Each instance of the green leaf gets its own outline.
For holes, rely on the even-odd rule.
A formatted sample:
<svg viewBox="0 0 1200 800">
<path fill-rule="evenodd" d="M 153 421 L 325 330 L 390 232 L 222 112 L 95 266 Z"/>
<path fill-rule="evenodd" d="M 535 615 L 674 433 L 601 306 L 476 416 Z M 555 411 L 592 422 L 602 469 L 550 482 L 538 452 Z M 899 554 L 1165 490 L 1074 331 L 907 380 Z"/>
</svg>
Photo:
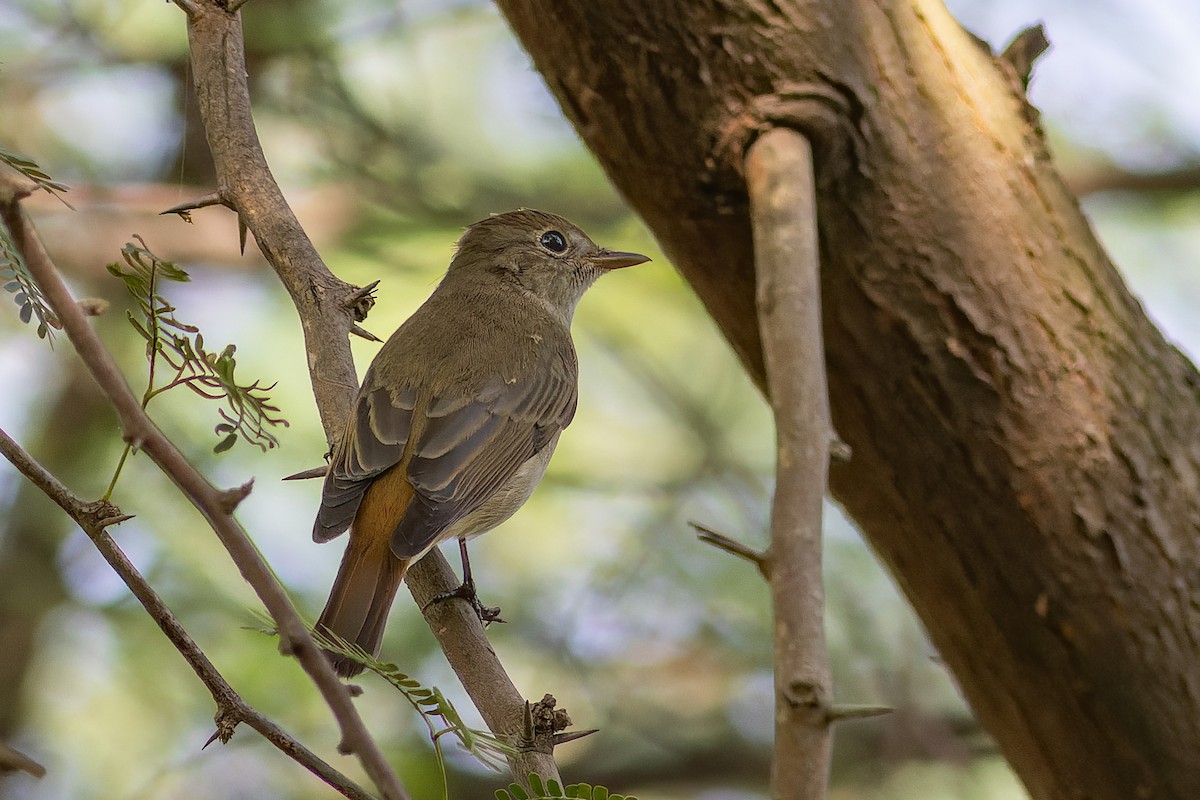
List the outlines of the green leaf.
<svg viewBox="0 0 1200 800">
<path fill-rule="evenodd" d="M 217 454 L 228 450 L 239 440 L 245 440 L 265 451 L 278 445 L 278 440 L 268 428 L 287 425 L 287 421 L 279 416 L 280 409 L 269 401 L 268 393 L 275 385 L 265 386 L 258 380 L 240 384 L 236 377 L 235 345 L 228 345 L 217 355 L 207 352 L 200 329 L 175 317 L 178 308 L 157 292 L 161 280 L 184 282 L 191 280 L 186 271 L 154 254 L 140 237 L 136 236 L 121 249 L 122 263 L 107 264 L 108 273 L 121 280 L 136 302 L 140 315 L 131 312 L 127 315 L 131 324 L 146 341 L 151 381 L 158 375 L 157 364 L 163 360 L 175 373 L 164 387 L 148 386 L 145 395 L 148 399 L 176 386 L 185 386 L 204 399 L 218 401 L 217 413 L 221 421 L 213 430 L 221 439 L 213 449 Z"/>
<path fill-rule="evenodd" d="M 53 180 L 32 160 L 0 146 L 0 161 L 7 164 L 33 181 L 40 188 L 56 196 L 69 208 L 74 208 L 58 194 L 69 191 L 68 185 Z"/>
</svg>

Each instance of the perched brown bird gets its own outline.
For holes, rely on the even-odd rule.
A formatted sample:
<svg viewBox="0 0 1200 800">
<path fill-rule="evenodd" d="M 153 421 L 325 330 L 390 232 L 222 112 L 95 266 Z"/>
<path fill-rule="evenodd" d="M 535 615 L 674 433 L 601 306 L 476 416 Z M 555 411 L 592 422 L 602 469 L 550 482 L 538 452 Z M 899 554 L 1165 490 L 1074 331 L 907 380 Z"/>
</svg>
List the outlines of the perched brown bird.
<svg viewBox="0 0 1200 800">
<path fill-rule="evenodd" d="M 458 536 L 464 553 L 464 584 L 471 584 L 464 541 L 504 522 L 527 500 L 542 477 L 562 430 L 571 422 L 577 403 L 577 359 L 568 326 L 581 295 L 606 271 L 647 262 L 645 255 L 601 249 L 580 229 L 562 217 L 533 210 L 520 210 L 490 217 L 466 229 L 445 278 L 429 298 L 383 346 L 366 373 L 343 438 L 334 451 L 313 533 L 314 541 L 326 542 L 350 528 L 350 540 L 318 627 L 377 655 L 390 606 L 408 568 L 440 542 Z M 347 677 L 361 672 L 361 665 L 330 654 L 338 673 Z"/>
</svg>

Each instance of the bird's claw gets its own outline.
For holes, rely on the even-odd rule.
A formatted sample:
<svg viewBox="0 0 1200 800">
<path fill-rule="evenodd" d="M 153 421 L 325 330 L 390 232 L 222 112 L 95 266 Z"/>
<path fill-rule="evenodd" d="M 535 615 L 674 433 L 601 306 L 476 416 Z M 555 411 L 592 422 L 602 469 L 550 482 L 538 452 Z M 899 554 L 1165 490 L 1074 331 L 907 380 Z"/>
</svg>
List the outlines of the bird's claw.
<svg viewBox="0 0 1200 800">
<path fill-rule="evenodd" d="M 507 623 L 500 616 L 501 608 L 484 606 L 478 596 L 473 581 L 471 582 L 464 582 L 454 589 L 435 595 L 422 607 L 422 611 L 437 603 L 456 598 L 465 600 L 469 603 L 481 622 L 486 627 L 492 623 Z"/>
</svg>

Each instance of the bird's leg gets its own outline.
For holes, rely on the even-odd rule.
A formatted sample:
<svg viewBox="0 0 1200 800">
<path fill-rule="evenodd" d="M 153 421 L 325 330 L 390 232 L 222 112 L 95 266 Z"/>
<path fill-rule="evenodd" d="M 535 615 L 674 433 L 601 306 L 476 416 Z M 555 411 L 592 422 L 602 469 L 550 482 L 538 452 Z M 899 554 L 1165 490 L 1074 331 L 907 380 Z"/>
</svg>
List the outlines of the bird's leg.
<svg viewBox="0 0 1200 800">
<path fill-rule="evenodd" d="M 470 566 L 466 539 L 459 537 L 459 545 L 462 567 L 463 581 L 457 588 L 437 595 L 430 599 L 421 610 L 427 608 L 434 603 L 454 598 L 463 599 L 470 603 L 481 621 L 485 626 L 493 622 L 504 623 L 500 616 L 500 607 L 485 607 L 478 597 Z"/>
</svg>

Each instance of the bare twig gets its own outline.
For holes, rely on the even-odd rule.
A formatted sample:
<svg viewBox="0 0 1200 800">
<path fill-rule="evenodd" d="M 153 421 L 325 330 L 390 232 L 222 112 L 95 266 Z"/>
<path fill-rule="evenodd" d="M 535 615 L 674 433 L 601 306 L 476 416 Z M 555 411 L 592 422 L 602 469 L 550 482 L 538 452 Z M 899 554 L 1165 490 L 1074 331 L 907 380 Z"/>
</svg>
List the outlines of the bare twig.
<svg viewBox="0 0 1200 800">
<path fill-rule="evenodd" d="M 1075 194 L 1081 197 L 1089 194 L 1108 191 L 1153 194 L 1174 194 L 1200 191 L 1200 166 L 1186 165 L 1164 171 L 1145 173 L 1128 171 L 1113 165 L 1096 165 L 1068 171 L 1064 174 L 1064 179 Z"/>
<path fill-rule="evenodd" d="M 750 562 L 766 577 L 767 560 L 764 554 L 737 540 L 694 521 L 690 521 L 689 525 L 696 530 L 698 539 L 730 554 Z"/>
<path fill-rule="evenodd" d="M 810 146 L 804 135 L 779 127 L 762 134 L 749 148 L 746 159 L 757 281 L 757 306 L 769 392 L 776 425 L 777 451 L 776 481 L 767 564 L 775 621 L 775 746 L 771 783 L 772 797 L 817 800 L 826 796 L 831 748 L 829 721 L 832 688 L 823 624 L 824 600 L 822 583 L 821 522 L 832 433 L 829 417 L 820 308 L 819 267 L 814 179 Z"/>
<path fill-rule="evenodd" d="M 17 771 L 23 771 L 37 778 L 45 777 L 46 771 L 41 764 L 19 751 L 0 741 L 0 776 L 8 772 Z"/>
<path fill-rule="evenodd" d="M 342 732 L 344 748 L 358 754 L 368 774 L 387 798 L 404 798 L 408 796 L 367 731 L 345 688 L 313 641 L 307 627 L 284 590 L 244 530 L 229 513 L 230 498 L 207 481 L 149 419 L 112 358 L 101 343 L 56 270 L 19 203 L 22 188 L 10 182 L 7 175 L 0 175 L 0 214 L 35 281 L 39 284 L 72 344 L 119 415 L 125 440 L 141 448 L 205 517 L 242 574 L 255 591 L 278 626 L 286 652 L 295 655 L 319 689 L 337 719 Z"/>
<path fill-rule="evenodd" d="M 215 205 L 229 205 L 224 198 L 219 192 L 212 192 L 191 200 L 182 202 L 160 212 L 160 216 L 173 214 L 184 215 L 191 211 Z"/>
<path fill-rule="evenodd" d="M 227 742 L 238 722 L 244 722 L 285 753 L 346 797 L 358 800 L 368 800 L 373 797 L 325 762 L 252 707 L 231 687 L 157 594 L 108 533 L 106 528 L 130 518 L 108 501 L 86 502 L 80 499 L 14 441 L 4 430 L 0 429 L 0 453 L 45 494 L 61 507 L 85 532 L 111 567 L 121 578 L 209 690 L 217 706 L 217 731 L 212 738 Z"/>
<path fill-rule="evenodd" d="M 188 32 L 198 101 L 220 184 L 219 193 L 233 205 L 294 300 L 304 330 L 314 394 L 329 444 L 341 438 L 358 384 L 347 339 L 372 287 L 359 289 L 337 279 L 323 263 L 283 197 L 267 165 L 252 121 L 240 19 L 212 0 L 191 0 L 196 10 L 188 14 Z M 465 603 L 446 602 L 430 605 L 423 613 L 449 662 L 490 729 L 497 734 L 519 733 L 524 700 L 500 663 L 476 615 Z M 422 608 L 432 597 L 453 590 L 459 583 L 444 556 L 435 549 L 410 569 L 405 581 Z M 553 741 L 547 736 L 540 751 L 523 752 L 511 764 L 516 780 L 526 782 L 530 772 L 559 780 L 552 754 Z"/>
</svg>

